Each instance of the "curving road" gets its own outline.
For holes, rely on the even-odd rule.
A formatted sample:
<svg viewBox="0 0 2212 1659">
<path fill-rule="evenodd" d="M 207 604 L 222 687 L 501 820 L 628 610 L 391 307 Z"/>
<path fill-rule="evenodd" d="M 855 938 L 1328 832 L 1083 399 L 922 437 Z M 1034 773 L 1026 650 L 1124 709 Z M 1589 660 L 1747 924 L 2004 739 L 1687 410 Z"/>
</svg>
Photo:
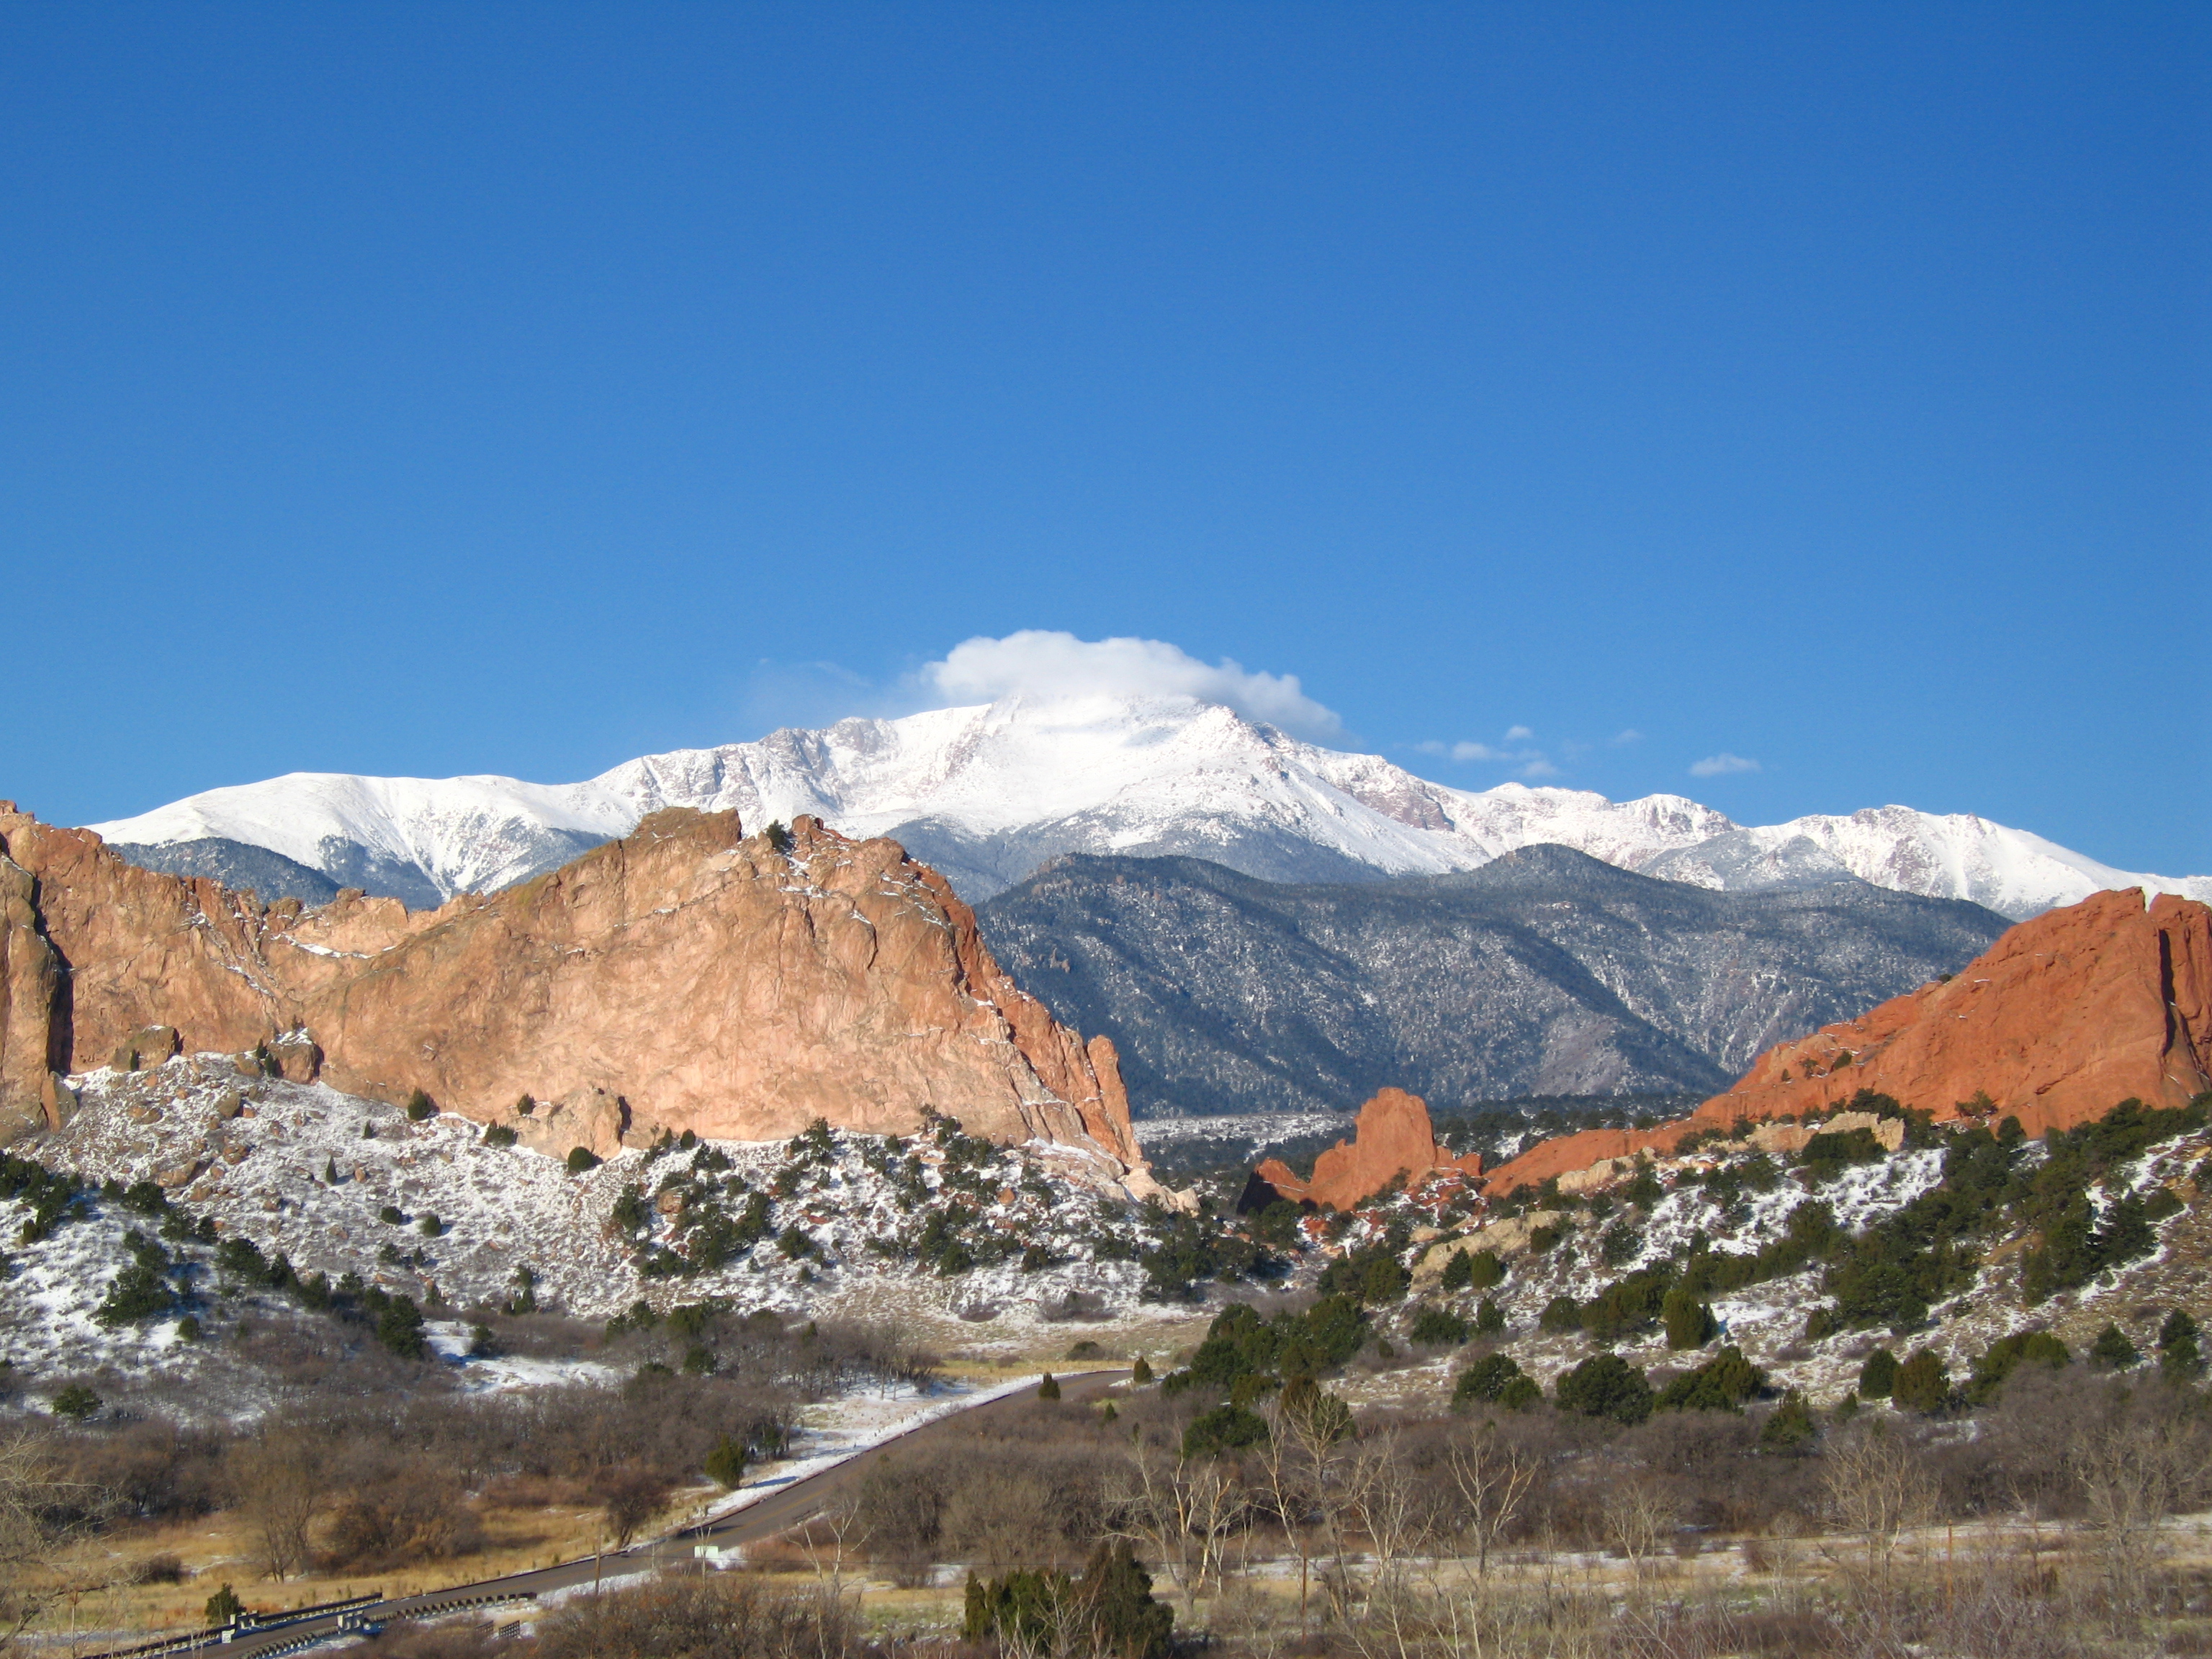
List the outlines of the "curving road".
<svg viewBox="0 0 2212 1659">
<path fill-rule="evenodd" d="M 628 1550 L 368 1605 L 349 1615 L 377 1622 L 437 1614 L 480 1602 L 566 1590 L 661 1565 L 690 1561 L 694 1546 L 706 1544 L 726 1549 L 775 1536 L 797 1525 L 836 1498 L 856 1489 L 871 1454 L 892 1445 L 922 1443 L 957 1426 L 961 1432 L 1031 1407 L 1035 1393 L 1027 1389 L 969 1407 L 916 1426 L 724 1516 L 632 1546 Z M 336 1614 L 254 1635 L 240 1634 L 226 1650 L 240 1656 L 289 1651 L 340 1632 Z M 1127 1368 L 1057 1375 L 1066 1403 L 1097 1401 L 1129 1376 Z"/>
</svg>

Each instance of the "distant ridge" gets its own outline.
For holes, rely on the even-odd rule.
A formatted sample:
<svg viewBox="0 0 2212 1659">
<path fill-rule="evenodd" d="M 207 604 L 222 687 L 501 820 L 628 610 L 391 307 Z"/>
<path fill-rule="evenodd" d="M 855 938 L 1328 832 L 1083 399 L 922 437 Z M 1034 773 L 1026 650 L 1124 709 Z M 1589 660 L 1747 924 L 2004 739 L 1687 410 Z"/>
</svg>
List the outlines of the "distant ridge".
<svg viewBox="0 0 2212 1659">
<path fill-rule="evenodd" d="M 321 880 L 428 908 L 463 891 L 489 892 L 554 868 L 667 805 L 738 811 L 752 823 L 811 814 L 851 836 L 890 836 L 945 874 L 969 902 L 988 899 L 1062 854 L 1200 857 L 1265 880 L 1345 882 L 1469 871 L 1514 848 L 1543 842 L 1566 846 L 1620 867 L 1723 891 L 1786 890 L 1850 876 L 1901 892 L 1971 901 L 2018 920 L 2102 890 L 2136 886 L 2212 901 L 2212 877 L 2170 878 L 2117 870 L 2028 833 L 1968 815 L 1933 815 L 1896 805 L 1748 828 L 1685 797 L 1662 793 L 1619 804 L 1591 792 L 1511 784 L 1474 793 L 1426 781 L 1378 757 L 1328 750 L 1193 697 L 1036 699 L 1014 696 L 994 704 L 775 732 L 757 741 L 640 757 L 580 784 L 539 785 L 495 775 L 429 780 L 304 773 L 208 791 L 133 817 L 90 826 L 149 868 L 238 872 L 267 896 L 322 900 Z M 246 848 L 289 862 L 253 864 Z"/>
<path fill-rule="evenodd" d="M 1440 1111 L 1510 1097 L 1717 1092 L 1776 1040 L 1842 1018 L 1964 965 L 2005 931 L 2006 919 L 1972 903 L 1890 892 L 1849 877 L 1791 890 L 1731 895 L 1649 878 L 1559 846 L 1518 848 L 1473 872 L 1376 884 L 1267 884 L 1200 860 L 1066 857 L 976 908 L 995 957 L 1065 1024 L 1113 1039 L 1133 1109 L 1141 1116 L 1328 1110 L 1395 1085 L 1423 1096 Z"/>
</svg>

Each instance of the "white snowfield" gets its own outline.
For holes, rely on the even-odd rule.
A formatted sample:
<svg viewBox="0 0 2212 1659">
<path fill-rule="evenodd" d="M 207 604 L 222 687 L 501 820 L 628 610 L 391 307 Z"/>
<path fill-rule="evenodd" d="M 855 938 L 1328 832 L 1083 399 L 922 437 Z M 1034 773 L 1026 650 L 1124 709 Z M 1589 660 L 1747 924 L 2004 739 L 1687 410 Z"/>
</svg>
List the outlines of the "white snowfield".
<svg viewBox="0 0 2212 1659">
<path fill-rule="evenodd" d="M 640 757 L 583 783 L 547 787 L 493 775 L 425 780 L 302 773 L 200 793 L 134 817 L 90 826 L 110 841 L 160 846 L 217 837 L 266 848 L 341 880 L 368 854 L 417 870 L 440 894 L 490 890 L 564 863 L 583 843 L 627 833 L 647 813 L 668 805 L 737 811 L 748 824 L 813 813 L 848 835 L 924 832 L 1006 848 L 1023 871 L 1060 853 L 1188 854 L 1253 868 L 1260 848 L 1279 866 L 1285 850 L 1403 876 L 1467 871 L 1532 843 L 1561 843 L 1615 865 L 1713 888 L 1743 890 L 1850 873 L 1887 889 L 1976 902 L 2017 919 L 2109 889 L 2136 886 L 2212 901 L 2212 877 L 2170 878 L 2115 869 L 2028 833 L 1969 815 L 1937 816 L 1896 805 L 1747 829 L 1686 798 L 1662 793 L 1618 804 L 1592 792 L 1510 784 L 1472 793 L 1424 781 L 1379 757 L 1328 750 L 1194 697 L 1014 697 L 991 704 L 773 733 L 757 741 Z M 965 874 L 966 896 L 979 900 L 1020 876 Z"/>
</svg>

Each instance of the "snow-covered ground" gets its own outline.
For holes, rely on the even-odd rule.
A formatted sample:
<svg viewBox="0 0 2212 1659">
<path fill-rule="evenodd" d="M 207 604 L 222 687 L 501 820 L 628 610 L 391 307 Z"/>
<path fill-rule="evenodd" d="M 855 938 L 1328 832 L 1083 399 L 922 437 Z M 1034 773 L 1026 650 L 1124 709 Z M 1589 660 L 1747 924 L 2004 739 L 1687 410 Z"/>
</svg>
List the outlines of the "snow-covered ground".
<svg viewBox="0 0 2212 1659">
<path fill-rule="evenodd" d="M 1065 1178 L 1024 1149 L 956 1146 L 836 1134 L 824 1154 L 777 1141 L 626 1151 L 583 1175 L 522 1147 L 487 1145 L 481 1125 L 449 1116 L 413 1123 L 399 1109 L 322 1086 L 241 1075 L 233 1056 L 200 1054 L 132 1074 L 100 1071 L 75 1078 L 82 1105 L 66 1128 L 12 1150 L 94 1183 L 159 1182 L 181 1213 L 334 1282 L 347 1273 L 425 1308 L 431 1346 L 456 1363 L 467 1353 L 471 1310 L 505 1305 L 529 1280 L 539 1310 L 601 1322 L 643 1300 L 658 1309 L 715 1299 L 740 1310 L 896 1321 L 940 1348 L 929 1327 L 991 1349 L 1131 1316 L 1140 1328 L 1162 1313 L 1137 1308 L 1145 1214 L 1127 1201 Z M 196 1263 L 190 1300 L 164 1316 L 105 1326 L 94 1316 L 112 1281 L 132 1260 L 125 1236 L 161 1225 L 112 1197 L 82 1205 L 46 1238 L 16 1244 L 29 1204 L 0 1200 L 10 1269 L 0 1280 L 0 1352 L 22 1380 L 111 1372 L 134 1379 L 211 1377 L 234 1364 L 224 1343 L 191 1344 L 179 1336 L 176 1316 L 190 1309 L 209 1316 L 219 1279 L 208 1244 L 170 1245 Z M 648 1256 L 672 1267 L 690 1246 L 678 1209 L 738 1218 L 759 1195 L 769 1231 L 718 1269 L 694 1273 L 643 1272 Z M 467 1361 L 463 1387 L 499 1389 L 601 1379 L 591 1364 L 512 1357 Z M 976 1264 L 951 1274 L 909 1252 L 933 1218 L 953 1224 Z M 628 1228 L 617 1217 L 625 1194 L 635 1194 Z"/>
<path fill-rule="evenodd" d="M 2020 1297 L 2016 1238 L 1981 1239 L 1984 1259 L 1972 1287 L 1938 1310 L 1929 1327 L 1899 1337 L 1885 1330 L 1850 1330 L 1813 1342 L 1804 1337 L 1808 1312 L 1825 1301 L 1819 1267 L 1726 1293 L 1712 1302 L 1723 1336 L 1769 1372 L 1777 1388 L 1801 1388 L 1818 1401 L 1832 1401 L 1854 1381 L 1865 1352 L 1883 1345 L 1899 1354 L 1930 1347 L 1960 1382 L 1994 1340 L 2019 1330 L 2051 1329 L 2081 1356 L 2107 1322 L 2119 1322 L 2147 1352 L 2159 1319 L 2170 1306 L 2204 1307 L 2207 1297 L 2201 1262 L 2212 1255 L 2212 1224 L 2192 1206 L 2160 1224 L 2157 1250 L 2030 1308 Z M 1789 1212 L 1808 1200 L 1827 1204 L 1838 1224 L 1856 1232 L 1889 1217 L 1941 1183 L 1944 1152 L 1941 1145 L 1898 1151 L 1808 1188 L 1788 1170 L 1770 1192 L 1746 1191 L 1729 1207 L 1696 1178 L 1717 1161 L 1711 1152 L 1657 1163 L 1667 1192 L 1644 1215 L 1571 1216 L 1569 1237 L 1547 1255 L 1510 1254 L 1507 1282 L 1489 1291 L 1440 1298 L 1433 1289 L 1407 1305 L 1443 1299 L 1470 1311 L 1485 1295 L 1495 1300 L 1509 1322 L 1500 1343 L 1546 1388 L 1593 1350 L 1581 1334 L 1544 1334 L 1537 1323 L 1546 1303 L 1562 1294 L 1585 1303 L 1630 1272 L 1686 1250 L 1693 1235 L 1703 1232 L 1716 1251 L 1748 1255 L 1784 1235 Z M 2100 1208 L 2118 1194 L 2185 1183 L 2212 1150 L 2212 1131 L 2178 1137 L 2112 1172 L 2091 1198 Z M 1448 1353 L 1351 1386 L 1352 1399 L 1377 1399 L 1447 1389 L 1459 1356 Z M 1686 1369 L 1705 1356 L 1670 1351 L 1658 1331 L 1613 1343 L 1613 1352 L 1655 1374 Z M 1639 1249 L 1611 1266 L 1601 1262 L 1598 1241 L 1607 1225 L 1625 1217 L 1643 1236 Z M 1377 1237 L 1393 1212 L 1386 1204 L 1346 1236 L 1351 1246 Z M 2031 1145 L 2021 1156 L 2032 1164 L 2041 1150 Z"/>
<path fill-rule="evenodd" d="M 1194 697 L 1016 697 L 984 706 L 939 709 L 894 720 L 849 719 L 822 731 L 781 730 L 757 741 L 640 757 L 583 783 L 544 786 L 494 775 L 431 780 L 303 773 L 205 792 L 138 816 L 92 826 L 111 841 L 159 846 L 219 837 L 270 849 L 347 885 L 385 869 L 423 891 L 488 890 L 559 865 L 592 841 L 626 833 L 647 813 L 669 805 L 738 811 L 749 824 L 808 812 L 855 836 L 931 824 L 979 844 L 1018 845 L 1020 869 L 963 873 L 969 899 L 980 899 L 1059 853 L 1215 852 L 1235 865 L 1237 847 L 1306 848 L 1398 875 L 1468 870 L 1520 846 L 1555 842 L 1632 870 L 1652 865 L 1673 878 L 1727 889 L 1848 874 L 1898 890 L 1972 900 L 2019 919 L 2105 889 L 2140 885 L 2212 900 L 2212 877 L 2169 878 L 2120 871 L 2033 835 L 1969 815 L 1936 815 L 1895 805 L 1744 830 L 1716 811 L 1671 793 L 1617 803 L 1591 792 L 1512 783 L 1473 793 L 1423 781 L 1380 757 L 1327 750 Z"/>
</svg>

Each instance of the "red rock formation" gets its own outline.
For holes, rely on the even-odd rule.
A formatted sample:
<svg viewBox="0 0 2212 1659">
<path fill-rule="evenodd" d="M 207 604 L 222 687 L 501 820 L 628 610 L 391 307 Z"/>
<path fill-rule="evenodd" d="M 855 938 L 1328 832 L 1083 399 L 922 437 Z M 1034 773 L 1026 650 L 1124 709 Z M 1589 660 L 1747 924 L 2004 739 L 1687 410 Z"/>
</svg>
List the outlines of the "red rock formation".
<svg viewBox="0 0 2212 1659">
<path fill-rule="evenodd" d="M 1377 1194 L 1401 1175 L 1413 1185 L 1435 1170 L 1448 1170 L 1477 1177 L 1482 1173 L 1480 1155 L 1472 1154 L 1454 1161 L 1438 1148 L 1425 1101 L 1399 1089 L 1384 1088 L 1361 1108 L 1352 1143 L 1340 1141 L 1318 1157 L 1311 1181 L 1302 1180 L 1279 1159 L 1267 1159 L 1257 1167 L 1255 1176 L 1277 1196 L 1296 1202 L 1309 1201 L 1346 1211 Z"/>
<path fill-rule="evenodd" d="M 518 1097 L 571 1102 L 577 1122 L 610 1118 L 599 1097 L 616 1098 L 635 1135 L 665 1128 L 734 1139 L 785 1137 L 818 1116 L 856 1131 L 910 1133 L 933 1109 L 1000 1142 L 1040 1139 L 1096 1149 L 1146 1183 L 1113 1046 L 1103 1036 L 1086 1044 L 1006 977 L 947 884 L 890 841 L 850 842 L 806 817 L 794 823 L 788 854 L 742 834 L 736 816 L 671 809 L 552 873 L 489 897 L 465 895 L 431 912 L 349 892 L 316 909 L 130 866 L 89 831 L 48 827 L 0 802 L 0 1134 L 21 1132 L 55 1115 L 53 1073 L 96 1066 L 143 1027 L 173 1026 L 193 1050 L 241 1051 L 293 1031 L 311 1033 L 325 1079 L 349 1091 L 397 1101 L 419 1087 L 446 1110 L 510 1121 Z M 313 1047 L 283 1045 L 311 1066 Z"/>
<path fill-rule="evenodd" d="M 1770 1048 L 1729 1091 L 1706 1102 L 1691 1117 L 1645 1132 L 1594 1130 L 1541 1143 L 1497 1170 L 1486 1186 L 1496 1193 L 1647 1149 L 1667 1152 L 1690 1132 L 1833 1108 L 1869 1088 L 1944 1121 L 1984 1095 L 1992 1117 L 2017 1116 L 2031 1136 L 2096 1119 L 2125 1097 L 2161 1106 L 2182 1106 L 2212 1086 L 2212 908 L 2197 902 L 2131 890 L 2104 893 L 2015 926 L 1960 974 L 1884 1003 L 1861 1018 Z"/>
</svg>

